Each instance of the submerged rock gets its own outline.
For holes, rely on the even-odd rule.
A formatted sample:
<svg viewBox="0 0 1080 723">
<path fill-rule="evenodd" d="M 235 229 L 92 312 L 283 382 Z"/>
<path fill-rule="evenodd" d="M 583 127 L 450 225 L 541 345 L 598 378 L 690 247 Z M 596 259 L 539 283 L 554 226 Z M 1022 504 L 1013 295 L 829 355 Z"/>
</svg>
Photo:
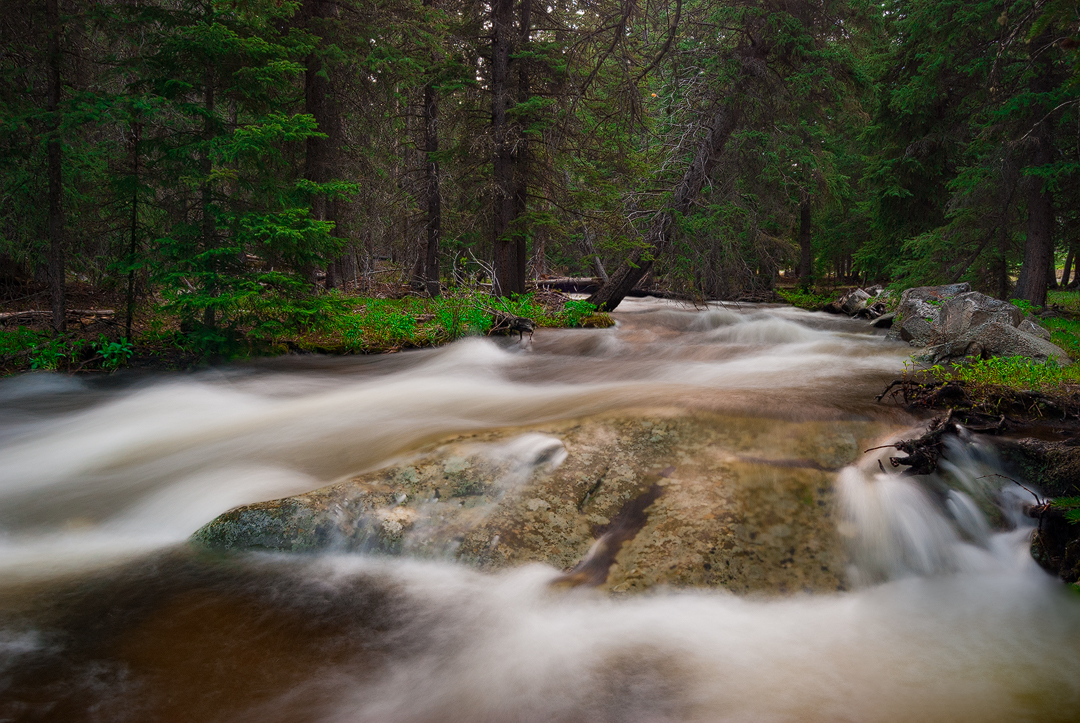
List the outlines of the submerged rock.
<svg viewBox="0 0 1080 723">
<path fill-rule="evenodd" d="M 194 543 L 217 550 L 344 551 L 452 558 L 488 570 L 539 561 L 571 572 L 592 552 L 590 581 L 616 593 L 660 586 L 722 586 L 737 592 L 786 592 L 835 590 L 844 587 L 846 557 L 832 517 L 832 471 L 850 462 L 881 428 L 870 422 L 789 422 L 697 414 L 677 417 L 597 418 L 508 433 L 488 433 L 451 438 L 396 465 L 298 496 L 237 508 L 217 518 L 193 535 Z"/>
</svg>

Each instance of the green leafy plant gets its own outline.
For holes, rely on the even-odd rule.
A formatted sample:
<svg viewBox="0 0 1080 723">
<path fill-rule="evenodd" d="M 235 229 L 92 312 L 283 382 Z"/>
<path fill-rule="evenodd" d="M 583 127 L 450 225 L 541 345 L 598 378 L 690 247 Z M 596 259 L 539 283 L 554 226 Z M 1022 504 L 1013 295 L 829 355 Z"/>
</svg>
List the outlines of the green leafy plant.
<svg viewBox="0 0 1080 723">
<path fill-rule="evenodd" d="M 565 303 L 563 314 L 569 327 L 579 327 L 596 312 L 596 306 L 584 300 L 570 300 Z"/>
<path fill-rule="evenodd" d="M 103 358 L 103 366 L 107 369 L 116 369 L 128 362 L 132 357 L 134 348 L 132 343 L 128 341 L 125 337 L 121 337 L 118 341 L 109 341 L 103 333 L 99 338 L 98 342 L 95 346 L 96 351 Z"/>
<path fill-rule="evenodd" d="M 59 347 L 52 345 L 47 345 L 34 353 L 30 359 L 30 369 L 39 370 L 54 371 L 58 369 L 61 362 L 65 359 L 66 355 Z"/>
<path fill-rule="evenodd" d="M 13 331 L 0 331 L 0 356 L 6 357 L 14 355 L 24 351 L 31 350 L 40 345 L 47 343 L 50 338 L 44 333 L 24 327 L 20 327 Z"/>
<path fill-rule="evenodd" d="M 1055 499 L 1051 503 L 1052 507 L 1062 511 L 1066 519 L 1073 524 L 1080 524 L 1080 497 L 1063 497 Z"/>
<path fill-rule="evenodd" d="M 1060 366 L 1054 357 L 1045 362 L 1038 362 L 1025 357 L 1014 356 L 1012 357 L 995 357 L 960 364 L 951 369 L 940 364 L 921 371 L 933 378 L 942 380 L 953 378 L 975 385 L 992 385 L 1024 389 L 1041 389 L 1059 386 L 1061 383 L 1075 379 L 1077 375 L 1075 368 Z"/>
<path fill-rule="evenodd" d="M 79 356 L 85 343 L 84 340 L 75 340 L 65 337 L 57 337 L 35 348 L 30 355 L 30 369 L 52 371 L 58 370 L 66 362 Z"/>
</svg>

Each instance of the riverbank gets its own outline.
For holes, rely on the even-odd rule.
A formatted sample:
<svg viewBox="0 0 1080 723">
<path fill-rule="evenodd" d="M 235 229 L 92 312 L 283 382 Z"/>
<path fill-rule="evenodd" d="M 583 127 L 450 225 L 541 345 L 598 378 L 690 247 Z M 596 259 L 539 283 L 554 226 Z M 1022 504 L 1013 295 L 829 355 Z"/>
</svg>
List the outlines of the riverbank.
<svg viewBox="0 0 1080 723">
<path fill-rule="evenodd" d="M 116 296 L 84 290 L 76 297 L 84 308 L 69 310 L 67 333 L 53 335 L 46 311 L 0 306 L 0 376 L 36 370 L 76 373 L 106 372 L 126 367 L 153 370 L 191 369 L 203 364 L 295 353 L 348 355 L 390 353 L 405 349 L 439 346 L 464 337 L 523 333 L 512 326 L 513 319 L 524 318 L 537 328 L 604 328 L 614 323 L 609 315 L 596 312 L 594 306 L 555 291 L 540 291 L 510 298 L 496 298 L 479 289 L 456 289 L 438 298 L 406 293 L 359 296 L 331 293 L 287 309 L 251 308 L 248 313 L 231 312 L 242 321 L 226 328 L 186 323 L 165 304 L 142 307 L 134 317 L 129 336 L 125 318 L 112 307 L 119 306 Z"/>
</svg>

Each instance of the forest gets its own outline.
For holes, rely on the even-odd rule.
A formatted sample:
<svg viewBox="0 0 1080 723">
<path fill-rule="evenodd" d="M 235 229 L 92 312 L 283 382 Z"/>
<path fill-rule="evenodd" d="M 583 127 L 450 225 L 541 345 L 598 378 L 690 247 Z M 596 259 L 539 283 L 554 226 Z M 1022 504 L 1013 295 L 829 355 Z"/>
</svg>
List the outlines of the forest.
<svg viewBox="0 0 1080 723">
<path fill-rule="evenodd" d="M 482 327 L 491 307 L 568 326 L 598 320 L 636 287 L 691 299 L 778 300 L 774 292 L 821 293 L 844 285 L 877 283 L 895 288 L 964 281 L 989 294 L 1043 307 L 1050 288 L 1075 286 L 1080 270 L 1080 74 L 1080 9 L 1068 0 L 977 2 L 969 0 L 667 0 L 145 0 L 4 2 L 0 83 L 0 272 L 6 321 L 37 320 L 4 335 L 2 354 L 51 345 L 54 356 L 73 353 L 48 340 L 107 305 L 113 319 L 95 347 L 99 359 L 116 365 L 131 355 L 133 338 L 197 352 L 293 348 L 295 338 L 350 339 L 362 348 L 391 348 L 431 317 L 433 342 Z M 557 277 L 595 277 L 590 301 L 545 307 L 536 297 L 537 282 Z"/>
</svg>

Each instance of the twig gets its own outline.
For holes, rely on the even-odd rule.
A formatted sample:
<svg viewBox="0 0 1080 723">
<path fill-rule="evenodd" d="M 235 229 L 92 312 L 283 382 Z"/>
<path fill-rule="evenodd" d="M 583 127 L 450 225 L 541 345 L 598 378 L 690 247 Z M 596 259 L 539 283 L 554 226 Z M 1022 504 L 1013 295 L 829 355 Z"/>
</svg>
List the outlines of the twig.
<svg viewBox="0 0 1080 723">
<path fill-rule="evenodd" d="M 1017 485 L 1032 495 L 1035 498 L 1037 506 L 1043 504 L 1043 500 L 1032 490 L 1018 481 L 1008 476 L 997 473 L 994 473 L 986 475 L 975 478 L 977 479 L 981 479 L 989 477 L 999 477 L 1010 481 Z"/>
</svg>

